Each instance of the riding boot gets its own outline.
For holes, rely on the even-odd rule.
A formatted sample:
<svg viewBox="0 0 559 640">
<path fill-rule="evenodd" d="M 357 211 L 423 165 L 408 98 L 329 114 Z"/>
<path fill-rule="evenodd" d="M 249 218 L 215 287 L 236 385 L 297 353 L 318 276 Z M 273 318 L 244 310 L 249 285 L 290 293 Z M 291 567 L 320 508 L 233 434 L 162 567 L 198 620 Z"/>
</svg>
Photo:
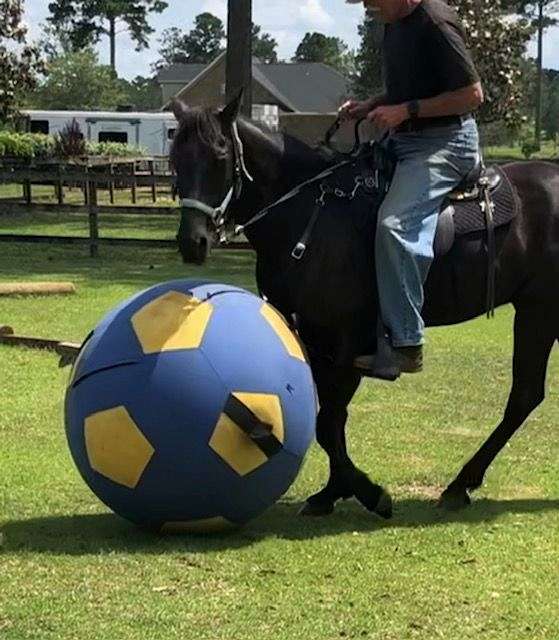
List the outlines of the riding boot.
<svg viewBox="0 0 559 640">
<path fill-rule="evenodd" d="M 396 348 L 391 345 L 381 318 L 377 325 L 377 349 L 375 354 L 358 356 L 354 361 L 354 366 L 365 376 L 378 378 L 383 380 L 394 381 L 403 373 L 416 373 L 423 369 L 422 345 Z"/>
</svg>

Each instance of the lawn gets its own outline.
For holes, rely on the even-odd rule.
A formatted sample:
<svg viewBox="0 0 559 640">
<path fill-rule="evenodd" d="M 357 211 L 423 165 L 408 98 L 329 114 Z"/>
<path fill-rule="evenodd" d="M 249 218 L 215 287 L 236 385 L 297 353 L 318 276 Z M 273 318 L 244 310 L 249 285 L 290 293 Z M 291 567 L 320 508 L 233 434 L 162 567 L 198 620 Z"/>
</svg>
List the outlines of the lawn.
<svg viewBox="0 0 559 640">
<path fill-rule="evenodd" d="M 357 464 L 391 491 L 396 501 L 394 519 L 385 523 L 367 513 L 354 501 L 345 502 L 327 519 L 304 519 L 297 516 L 298 505 L 327 480 L 327 459 L 314 445 L 296 483 L 279 503 L 239 532 L 217 537 L 157 536 L 141 532 L 108 511 L 85 486 L 70 459 L 62 422 L 63 395 L 69 374 L 50 353 L 0 345 L 0 639 L 5 640 L 103 639 L 266 640 L 365 638 L 380 640 L 556 639 L 559 634 L 559 386 L 559 350 L 555 348 L 549 368 L 547 399 L 497 459 L 470 509 L 450 515 L 435 508 L 433 499 L 500 420 L 510 383 L 512 309 L 502 307 L 491 322 L 482 318 L 458 327 L 429 330 L 425 373 L 391 384 L 365 380 L 351 406 L 348 431 L 351 453 Z M 203 277 L 254 289 L 252 253 L 217 252 L 206 267 L 184 267 L 172 251 L 102 248 L 98 260 L 79 247 L 42 247 L 0 244 L 0 280 L 73 280 L 78 290 L 75 296 L 0 298 L 0 324 L 10 324 L 20 333 L 78 341 L 119 301 L 151 284 L 178 277 Z"/>
</svg>

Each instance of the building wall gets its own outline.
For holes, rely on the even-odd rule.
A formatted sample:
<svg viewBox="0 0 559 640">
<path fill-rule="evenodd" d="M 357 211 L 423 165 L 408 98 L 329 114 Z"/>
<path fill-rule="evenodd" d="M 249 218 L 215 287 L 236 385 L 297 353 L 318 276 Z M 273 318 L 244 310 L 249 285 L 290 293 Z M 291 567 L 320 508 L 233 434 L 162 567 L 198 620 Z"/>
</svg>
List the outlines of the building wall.
<svg viewBox="0 0 559 640">
<path fill-rule="evenodd" d="M 308 113 L 280 113 L 280 130 L 302 140 L 312 147 L 323 141 L 327 130 L 335 122 L 336 114 Z M 355 128 L 354 123 L 347 123 L 342 125 L 332 139 L 333 146 L 342 151 L 349 151 L 353 146 L 355 139 Z M 362 141 L 373 139 L 374 133 L 372 127 L 369 123 L 363 123 L 360 127 L 360 137 Z"/>
<path fill-rule="evenodd" d="M 161 88 L 163 105 L 165 104 L 172 98 L 185 86 L 181 83 L 161 83 L 160 86 Z"/>
</svg>

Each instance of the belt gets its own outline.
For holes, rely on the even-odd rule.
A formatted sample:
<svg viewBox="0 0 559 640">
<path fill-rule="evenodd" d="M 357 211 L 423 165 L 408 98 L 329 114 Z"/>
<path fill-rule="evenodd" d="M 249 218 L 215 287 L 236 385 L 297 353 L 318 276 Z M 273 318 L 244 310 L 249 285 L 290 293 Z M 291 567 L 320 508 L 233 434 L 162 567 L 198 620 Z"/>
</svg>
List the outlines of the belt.
<svg viewBox="0 0 559 640">
<path fill-rule="evenodd" d="M 472 119 L 472 114 L 468 113 L 469 114 L 444 116 L 428 118 L 420 118 L 407 120 L 396 128 L 395 132 L 399 133 L 416 132 L 431 128 L 452 126 L 455 125 L 460 125 Z"/>
</svg>

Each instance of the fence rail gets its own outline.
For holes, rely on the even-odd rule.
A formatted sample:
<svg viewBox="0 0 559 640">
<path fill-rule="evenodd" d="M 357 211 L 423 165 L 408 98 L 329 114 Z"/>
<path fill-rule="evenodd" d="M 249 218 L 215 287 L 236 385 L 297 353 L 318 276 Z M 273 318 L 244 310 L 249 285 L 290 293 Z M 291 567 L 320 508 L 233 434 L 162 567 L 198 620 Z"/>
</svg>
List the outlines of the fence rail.
<svg viewBox="0 0 559 640">
<path fill-rule="evenodd" d="M 142 159 L 138 161 L 126 161 L 82 167 L 55 166 L 26 167 L 5 165 L 0 167 L 0 184 L 20 184 L 22 188 L 22 199 L 8 198 L 0 199 L 0 215 L 15 215 L 23 213 L 60 213 L 72 215 L 88 214 L 89 232 L 88 237 L 74 236 L 44 235 L 0 233 L 0 242 L 19 242 L 39 244 L 68 244 L 89 246 L 90 257 L 96 257 L 100 246 L 176 247 L 176 240 L 99 237 L 99 216 L 109 214 L 147 216 L 176 216 L 176 209 L 172 207 L 152 206 L 135 206 L 138 187 L 150 187 L 152 203 L 156 203 L 158 187 L 167 189 L 174 184 L 174 176 L 169 172 L 155 173 L 155 164 L 161 161 L 157 159 Z M 51 204 L 33 202 L 33 185 L 53 185 L 56 202 Z M 64 186 L 78 186 L 83 194 L 83 204 L 69 204 L 64 202 Z M 115 189 L 130 188 L 133 205 L 114 205 Z M 98 192 L 102 189 L 109 190 L 110 205 L 98 205 Z M 230 249 L 246 249 L 250 246 L 245 242 L 230 242 L 219 247 Z M 115 165 L 128 166 L 131 172 L 114 171 Z M 147 172 L 137 167 L 148 166 Z"/>
</svg>

